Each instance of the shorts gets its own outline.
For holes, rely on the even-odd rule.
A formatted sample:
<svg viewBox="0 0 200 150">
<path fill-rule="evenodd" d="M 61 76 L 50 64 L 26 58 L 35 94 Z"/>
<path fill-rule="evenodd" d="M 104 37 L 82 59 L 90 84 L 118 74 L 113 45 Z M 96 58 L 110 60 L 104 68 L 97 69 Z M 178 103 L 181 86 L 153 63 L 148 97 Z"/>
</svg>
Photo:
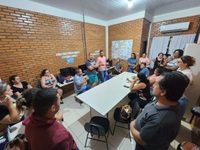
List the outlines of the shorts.
<svg viewBox="0 0 200 150">
<path fill-rule="evenodd" d="M 90 85 L 91 84 L 95 82 L 98 82 L 98 79 L 97 74 L 90 74 L 88 75 L 89 81 Z"/>
</svg>

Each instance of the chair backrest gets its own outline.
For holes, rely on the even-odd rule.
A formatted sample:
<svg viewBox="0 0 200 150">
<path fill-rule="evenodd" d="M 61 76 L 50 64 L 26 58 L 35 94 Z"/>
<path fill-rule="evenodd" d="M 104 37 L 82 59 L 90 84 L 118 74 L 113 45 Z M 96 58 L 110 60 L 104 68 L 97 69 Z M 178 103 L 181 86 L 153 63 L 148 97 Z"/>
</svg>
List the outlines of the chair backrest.
<svg viewBox="0 0 200 150">
<path fill-rule="evenodd" d="M 121 108 L 116 108 L 113 115 L 115 121 L 123 123 L 127 123 L 125 124 L 130 123 L 131 119 L 131 116 L 130 118 L 126 120 L 120 117 Z"/>
<path fill-rule="evenodd" d="M 103 127 L 97 124 L 91 123 L 86 123 L 84 126 L 85 130 L 91 134 L 92 135 L 98 135 L 98 137 L 103 136 L 105 136 L 106 133 Z"/>
<path fill-rule="evenodd" d="M 41 82 L 39 78 L 37 85 L 38 83 L 38 88 L 42 89 Z"/>
</svg>

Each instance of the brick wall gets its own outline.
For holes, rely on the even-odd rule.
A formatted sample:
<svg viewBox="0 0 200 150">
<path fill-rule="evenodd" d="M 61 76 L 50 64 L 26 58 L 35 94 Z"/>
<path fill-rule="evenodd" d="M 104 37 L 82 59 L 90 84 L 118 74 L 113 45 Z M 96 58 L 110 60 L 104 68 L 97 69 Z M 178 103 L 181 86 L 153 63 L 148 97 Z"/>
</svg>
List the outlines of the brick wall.
<svg viewBox="0 0 200 150">
<path fill-rule="evenodd" d="M 71 66 L 77 66 L 81 64 L 85 63 L 84 57 L 82 36 L 82 32 L 81 28 L 82 22 L 53 16 L 29 11 L 8 7 L 0 6 L 0 77 L 4 81 L 8 82 L 8 77 L 15 74 L 18 74 L 22 80 L 26 80 L 28 82 L 33 86 L 36 87 L 37 81 L 40 77 L 39 76 L 40 72 L 45 68 L 49 69 L 53 74 L 58 74 L 60 68 L 63 68 Z M 105 49 L 105 27 L 86 23 L 85 26 L 86 32 L 86 43 L 88 51 L 93 51 L 96 49 Z M 65 59 L 61 59 L 61 57 L 56 57 L 55 54 L 61 52 L 67 52 L 76 51 L 79 50 L 80 54 L 74 59 L 75 63 L 71 65 L 67 64 Z"/>
<path fill-rule="evenodd" d="M 112 58 L 112 41 L 123 40 L 133 40 L 133 43 L 132 52 L 139 54 L 142 46 L 142 41 L 146 39 L 147 41 L 149 28 L 150 23 L 144 19 L 138 19 L 136 20 L 130 21 L 123 23 L 118 24 L 109 26 L 109 58 Z M 127 60 L 122 60 L 123 68 L 124 71 L 128 70 L 127 69 Z M 137 57 L 138 58 L 139 58 L 138 54 Z M 114 62 L 117 60 L 113 60 Z"/>
<path fill-rule="evenodd" d="M 153 37 L 166 36 L 172 36 L 179 35 L 188 34 L 192 34 L 196 33 L 198 26 L 199 23 L 200 25 L 199 18 L 200 20 L 200 15 L 195 16 L 187 17 L 175 19 L 159 22 L 154 23 L 152 24 L 152 28 L 150 38 L 150 45 L 151 47 L 151 44 Z M 179 23 L 182 22 L 190 22 L 189 30 L 181 32 L 169 33 L 162 34 L 159 29 L 160 26 L 163 25 L 170 24 Z M 150 49 L 150 47 L 148 48 Z"/>
</svg>

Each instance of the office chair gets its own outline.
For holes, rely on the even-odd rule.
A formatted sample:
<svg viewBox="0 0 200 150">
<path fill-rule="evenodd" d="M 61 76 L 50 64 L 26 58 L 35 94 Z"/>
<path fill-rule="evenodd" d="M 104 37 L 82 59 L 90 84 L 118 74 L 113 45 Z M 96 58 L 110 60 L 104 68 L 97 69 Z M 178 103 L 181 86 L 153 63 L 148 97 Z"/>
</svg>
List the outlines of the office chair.
<svg viewBox="0 0 200 150">
<path fill-rule="evenodd" d="M 138 102 L 135 102 L 133 106 L 132 105 L 132 110 L 130 118 L 126 120 L 121 118 L 120 119 L 120 114 L 121 108 L 117 108 L 115 109 L 113 117 L 114 117 L 115 122 L 113 132 L 113 136 L 115 131 L 116 126 L 121 128 L 128 129 L 129 133 L 130 140 L 131 142 L 130 129 L 130 122 L 136 118 L 140 110 L 140 108 Z M 125 124 L 127 124 L 127 128 L 118 124 L 118 123 Z"/>
<path fill-rule="evenodd" d="M 90 122 L 86 123 L 84 126 L 85 130 L 88 132 L 87 135 L 85 143 L 85 148 L 86 146 L 88 138 L 89 139 L 102 142 L 105 142 L 108 150 L 109 150 L 108 146 L 108 142 L 107 141 L 109 133 L 110 125 L 109 120 L 106 118 L 98 116 L 95 116 L 91 118 Z M 100 140 L 98 139 L 102 136 L 105 137 L 105 140 Z M 92 136 L 97 135 L 97 137 L 95 138 Z M 89 136 L 90 133 L 90 138 Z"/>
</svg>

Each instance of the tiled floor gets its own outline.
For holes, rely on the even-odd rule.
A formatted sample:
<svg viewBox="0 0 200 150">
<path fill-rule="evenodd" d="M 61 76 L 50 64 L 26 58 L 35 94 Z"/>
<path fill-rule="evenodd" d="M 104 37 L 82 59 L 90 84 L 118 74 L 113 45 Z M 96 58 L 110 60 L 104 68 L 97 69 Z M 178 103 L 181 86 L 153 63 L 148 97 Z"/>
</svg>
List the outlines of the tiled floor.
<svg viewBox="0 0 200 150">
<path fill-rule="evenodd" d="M 63 116 L 64 120 L 63 124 L 72 135 L 78 146 L 80 150 L 106 150 L 106 144 L 101 142 L 93 141 L 88 140 L 86 149 L 84 146 L 86 138 L 86 133 L 87 133 L 84 129 L 84 124 L 90 120 L 90 107 L 84 103 L 81 105 L 75 101 L 74 94 L 71 94 L 73 95 L 68 96 L 64 99 L 64 103 L 60 106 L 63 113 Z M 109 134 L 108 141 L 108 145 L 110 150 L 134 150 L 135 146 L 135 142 L 133 139 L 130 143 L 129 133 L 128 135 L 128 130 L 116 127 L 115 134 L 113 135 Z M 172 147 L 177 147 L 178 143 L 185 140 L 190 140 L 190 125 L 184 122 L 182 122 L 182 124 L 180 132 L 176 139 L 172 142 L 170 147 L 169 150 L 173 150 L 176 149 Z M 113 115 L 112 117 L 115 108 L 122 105 L 127 103 L 128 101 L 127 97 L 125 97 L 118 105 L 109 112 L 109 118 L 111 126 L 112 131 L 114 122 Z M 92 116 L 102 116 L 96 112 L 97 111 L 91 110 Z"/>
</svg>

